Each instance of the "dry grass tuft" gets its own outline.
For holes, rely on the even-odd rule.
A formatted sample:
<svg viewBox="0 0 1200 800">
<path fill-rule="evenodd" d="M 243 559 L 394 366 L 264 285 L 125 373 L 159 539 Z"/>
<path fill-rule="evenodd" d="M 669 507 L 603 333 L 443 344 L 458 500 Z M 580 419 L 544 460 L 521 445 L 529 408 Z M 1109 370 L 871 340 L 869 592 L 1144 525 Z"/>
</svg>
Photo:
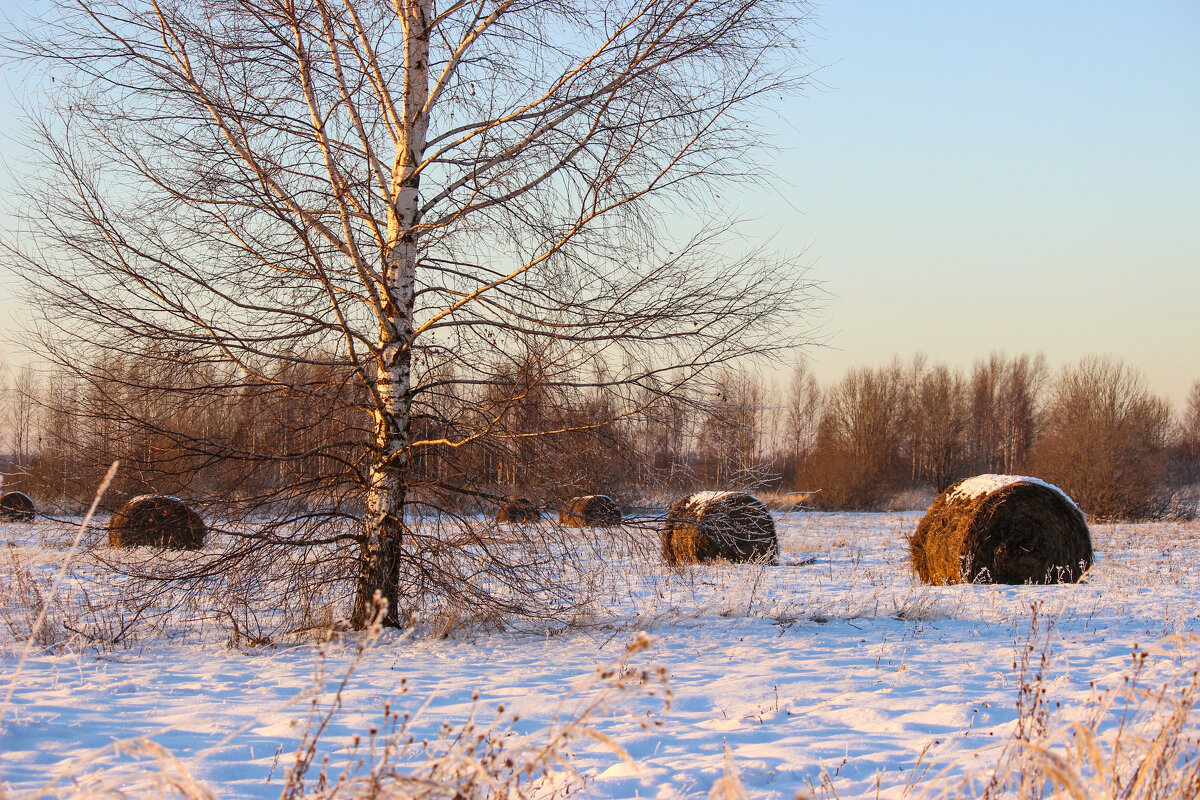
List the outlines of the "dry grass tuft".
<svg viewBox="0 0 1200 800">
<path fill-rule="evenodd" d="M 1044 671 L 1045 655 L 1041 656 L 1042 665 L 1024 676 L 1017 727 L 992 776 L 983 787 L 963 782 L 954 796 L 980 797 L 985 800 L 1063 798 L 1078 800 L 1193 800 L 1200 795 L 1200 737 L 1196 732 L 1196 705 L 1200 695 L 1200 670 L 1193 669 L 1178 679 L 1147 689 L 1140 684 L 1150 652 L 1135 646 L 1127 673 L 1119 685 L 1096 696 L 1084 720 L 1052 728 Z M 1174 637 L 1156 651 L 1172 660 L 1192 658 L 1200 637 Z"/>
</svg>

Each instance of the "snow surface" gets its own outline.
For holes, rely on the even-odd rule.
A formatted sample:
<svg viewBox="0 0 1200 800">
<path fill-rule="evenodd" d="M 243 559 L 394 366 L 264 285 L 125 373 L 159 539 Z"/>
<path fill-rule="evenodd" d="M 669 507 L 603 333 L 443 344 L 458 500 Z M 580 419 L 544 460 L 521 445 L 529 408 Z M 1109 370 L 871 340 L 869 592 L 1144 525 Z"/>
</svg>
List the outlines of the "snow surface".
<svg viewBox="0 0 1200 800">
<path fill-rule="evenodd" d="M 165 499 L 186 505 L 188 504 L 183 500 L 178 497 L 170 495 L 146 494 L 142 494 L 129 499 L 125 503 L 126 505 L 130 504 L 143 502 L 149 500 Z"/>
<path fill-rule="evenodd" d="M 1052 490 L 1059 494 L 1073 506 L 1077 507 L 1073 500 L 1059 487 L 1035 477 L 1014 475 L 996 474 L 982 474 L 963 480 L 956 486 L 951 494 L 951 499 L 968 499 L 993 493 L 1013 484 L 1020 483 L 1029 483 L 1039 485 Z"/>
<path fill-rule="evenodd" d="M 1200 523 L 1093 526 L 1097 560 L 1086 583 L 1048 586 L 919 585 L 907 569 L 906 541 L 920 514 L 777 514 L 781 565 L 706 565 L 678 573 L 651 564 L 635 570 L 586 624 L 545 635 L 462 631 L 446 639 L 386 633 L 350 677 L 321 746 L 337 765 L 354 737 L 378 721 L 384 701 L 417 714 L 413 727 L 419 738 L 501 704 L 521 715 L 514 733 L 533 735 L 573 707 L 572 689 L 621 656 L 628 641 L 644 629 L 655 642 L 638 663 L 665 667 L 673 694 L 668 710 L 652 699 L 635 700 L 598 722 L 600 732 L 618 742 L 638 765 L 634 770 L 599 741 L 574 745 L 575 765 L 587 780 L 586 795 L 595 798 L 704 798 L 721 774 L 727 745 L 751 797 L 789 800 L 826 776 L 840 798 L 901 798 L 916 767 L 925 790 L 953 784 L 968 772 L 987 772 L 1014 723 L 1018 681 L 1012 669 L 1029 635 L 1032 603 L 1045 623 L 1033 632 L 1051 644 L 1047 683 L 1051 698 L 1062 704 L 1054 723 L 1083 718 L 1096 691 L 1121 684 L 1133 648 L 1196 633 L 1200 623 Z M 189 635 L 181 628 L 127 651 L 38 651 L 26 665 L 0 726 L 0 796 L 65 796 L 114 784 L 137 796 L 140 770 L 157 768 L 114 753 L 113 742 L 144 736 L 173 753 L 185 770 L 222 798 L 277 798 L 315 686 L 327 701 L 354 656 L 354 642 L 231 649 L 207 634 Z M 61 539 L 32 539 L 44 526 L 0 524 L 0 550 L 35 572 L 55 568 L 62 556 Z M 1151 653 L 1143 685 L 1189 675 L 1200 663 L 1194 643 L 1183 653 Z M 0 690 L 7 690 L 21 652 L 9 616 L 1 616 Z M 11 585 L 0 585 L 0 613 L 13 614 Z"/>
<path fill-rule="evenodd" d="M 685 508 L 690 509 L 692 513 L 699 514 L 703 513 L 713 505 L 726 498 L 743 495 L 743 492 L 731 491 L 715 491 L 709 490 L 696 492 L 686 497 Z M 765 506 L 758 499 L 754 498 L 765 511 Z"/>
<path fill-rule="evenodd" d="M 704 491 L 696 492 L 688 496 L 689 504 L 703 507 L 709 504 L 741 493 L 732 491 L 710 491 Z"/>
</svg>

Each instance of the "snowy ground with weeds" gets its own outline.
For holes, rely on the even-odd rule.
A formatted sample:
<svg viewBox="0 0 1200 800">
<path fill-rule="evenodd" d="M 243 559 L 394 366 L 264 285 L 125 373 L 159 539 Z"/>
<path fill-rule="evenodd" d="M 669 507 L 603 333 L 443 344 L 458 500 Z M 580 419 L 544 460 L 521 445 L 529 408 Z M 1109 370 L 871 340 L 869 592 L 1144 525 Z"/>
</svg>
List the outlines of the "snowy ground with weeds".
<svg viewBox="0 0 1200 800">
<path fill-rule="evenodd" d="M 1135 646 L 1145 653 L 1140 684 L 1178 686 L 1200 665 L 1200 644 L 1191 638 L 1200 626 L 1200 524 L 1158 523 L 1092 526 L 1097 562 L 1081 585 L 923 587 L 908 571 L 906 541 L 920 514 L 776 514 L 782 551 L 778 566 L 717 565 L 674 573 L 654 563 L 625 569 L 628 583 L 578 625 L 541 634 L 452 629 L 447 639 L 385 631 L 360 658 L 357 635 L 322 644 L 229 647 L 218 641 L 168 637 L 106 651 L 68 646 L 35 649 L 17 677 L 22 647 L 10 626 L 0 632 L 0 690 L 13 693 L 0 722 L 0 797 L 149 792 L 155 779 L 179 772 L 221 798 L 279 797 L 315 698 L 322 714 L 354 662 L 318 748 L 333 775 L 382 721 L 385 707 L 410 716 L 406 727 L 415 740 L 402 757 L 420 760 L 422 740 L 443 740 L 473 715 L 511 741 L 533 742 L 574 716 L 603 689 L 596 670 L 617 663 L 642 629 L 653 642 L 620 670 L 663 668 L 670 690 L 616 693 L 589 722 L 591 737 L 570 744 L 570 764 L 590 798 L 706 797 L 732 769 L 752 797 L 791 799 L 804 790 L 841 798 L 921 796 L 959 788 L 972 776 L 985 781 L 1018 721 L 1018 704 L 1045 690 L 1038 712 L 1049 727 L 1082 721 L 1101 733 L 1121 726 L 1119 709 L 1101 710 L 1130 674 Z M 63 549 L 45 544 L 49 523 L 0 525 L 0 538 L 33 570 L 51 574 Z M 18 602 L 9 572 L 2 602 Z"/>
</svg>

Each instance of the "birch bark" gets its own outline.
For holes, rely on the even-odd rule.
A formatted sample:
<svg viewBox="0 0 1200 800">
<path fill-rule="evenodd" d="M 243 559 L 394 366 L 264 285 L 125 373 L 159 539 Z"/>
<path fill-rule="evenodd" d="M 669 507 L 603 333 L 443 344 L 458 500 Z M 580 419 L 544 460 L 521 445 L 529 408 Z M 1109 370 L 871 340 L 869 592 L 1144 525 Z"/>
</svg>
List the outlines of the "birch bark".
<svg viewBox="0 0 1200 800">
<path fill-rule="evenodd" d="M 357 587 L 351 623 L 360 629 L 371 621 L 384 604 L 383 624 L 398 626 L 399 585 L 398 577 L 404 545 L 408 471 L 410 466 L 409 443 L 412 396 L 412 344 L 414 332 L 414 297 L 419 246 L 417 232 L 419 220 L 420 176 L 418 168 L 423 158 L 429 123 L 429 23 L 433 16 L 432 0 L 400 0 L 394 4 L 404 29 L 404 93 L 401 119 L 396 122 L 397 134 L 388 207 L 387 246 L 385 251 L 380 294 L 385 300 L 379 322 L 377 360 L 374 446 L 367 498 L 367 511 Z"/>
</svg>

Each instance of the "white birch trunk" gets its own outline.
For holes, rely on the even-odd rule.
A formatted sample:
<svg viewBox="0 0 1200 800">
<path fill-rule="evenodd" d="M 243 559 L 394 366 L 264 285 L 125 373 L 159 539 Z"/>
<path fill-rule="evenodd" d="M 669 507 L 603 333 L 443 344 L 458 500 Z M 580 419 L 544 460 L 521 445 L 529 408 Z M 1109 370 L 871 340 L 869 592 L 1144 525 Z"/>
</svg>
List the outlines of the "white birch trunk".
<svg viewBox="0 0 1200 800">
<path fill-rule="evenodd" d="M 379 399 L 374 412 L 375 431 L 362 552 L 352 622 L 355 627 L 365 627 L 375 616 L 377 599 L 388 604 L 384 624 L 398 626 L 398 575 L 403 555 L 405 527 L 404 519 L 410 457 L 408 453 L 411 411 L 411 347 L 414 328 L 414 301 L 418 247 L 413 228 L 419 221 L 419 175 L 415 172 L 422 159 L 428 130 L 429 64 L 429 21 L 433 16 L 433 0 L 407 0 L 396 4 L 405 30 L 405 88 L 403 114 L 392 172 L 391 199 L 388 216 L 388 244 L 384 266 L 376 384 Z"/>
</svg>

